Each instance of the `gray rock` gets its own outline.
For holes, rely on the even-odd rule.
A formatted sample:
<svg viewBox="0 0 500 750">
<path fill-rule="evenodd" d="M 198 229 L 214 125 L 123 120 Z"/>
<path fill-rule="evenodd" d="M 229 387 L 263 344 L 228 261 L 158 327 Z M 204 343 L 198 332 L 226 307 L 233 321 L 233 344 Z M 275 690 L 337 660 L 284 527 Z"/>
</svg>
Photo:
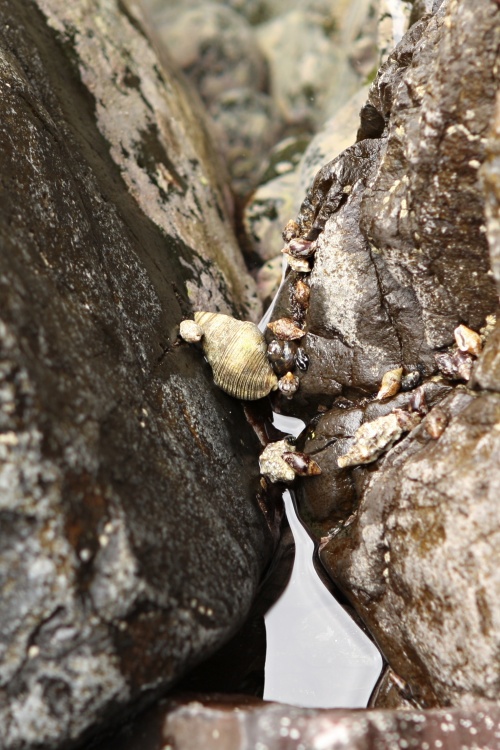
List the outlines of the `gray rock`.
<svg viewBox="0 0 500 750">
<path fill-rule="evenodd" d="M 251 251 L 264 261 L 272 260 L 280 253 L 283 246 L 282 235 L 283 227 L 296 210 L 298 186 L 298 167 L 309 140 L 308 137 L 300 136 L 296 137 L 290 136 L 277 143 L 269 152 L 256 189 L 246 203 L 243 212 L 243 225 L 246 241 Z M 302 195 L 297 204 L 299 205 L 302 199 Z"/>
<path fill-rule="evenodd" d="M 156 23 L 159 36 L 176 62 L 194 84 L 206 105 L 210 105 L 216 99 L 230 89 L 249 88 L 255 91 L 264 91 L 267 79 L 267 65 L 251 28 L 244 17 L 226 5 L 213 2 L 203 2 L 191 6 L 178 6 L 167 4 L 160 15 L 156 16 Z"/>
<path fill-rule="evenodd" d="M 334 79 L 337 60 L 336 48 L 319 21 L 310 16 L 306 9 L 294 8 L 257 27 L 256 32 L 259 43 L 270 65 L 270 85 L 272 95 L 287 124 L 309 128 L 314 123 L 319 124 L 324 116 L 324 108 L 328 99 L 328 83 Z"/>
<path fill-rule="evenodd" d="M 244 226 L 247 240 L 253 252 L 266 261 L 273 259 L 283 246 L 282 235 L 283 228 L 289 219 L 297 213 L 306 192 L 310 187 L 317 172 L 326 161 L 334 158 L 354 143 L 359 121 L 359 111 L 365 102 L 369 87 L 365 87 L 352 97 L 333 117 L 329 119 L 308 144 L 305 138 L 288 138 L 276 145 L 269 156 L 269 165 L 260 181 L 259 185 L 245 206 L 244 215 Z"/>
<path fill-rule="evenodd" d="M 179 322 L 196 304 L 231 310 L 251 299 L 220 192 L 208 162 L 209 146 L 174 75 L 161 68 L 136 18 L 119 2 L 75 4 L 43 0 L 28 7 L 14 2 L 3 3 L 0 12 L 2 193 L 0 275 L 0 745 L 6 750 L 73 746 L 103 722 L 114 719 L 134 701 L 149 701 L 230 636 L 245 617 L 272 548 L 272 534 L 257 502 L 259 448 L 238 404 L 216 389 L 200 352 L 176 340 Z"/>
<path fill-rule="evenodd" d="M 244 750 L 265 747 L 271 750 L 301 750 L 305 748 L 320 748 L 342 750 L 391 750 L 397 747 L 458 747 L 468 750 L 479 747 L 489 750 L 496 748 L 500 724 L 500 710 L 496 704 L 485 702 L 461 709 L 451 709 L 420 711 L 413 709 L 393 711 L 306 709 L 261 701 L 243 696 L 193 695 L 164 702 L 134 727 L 115 740 L 109 740 L 97 750 L 159 750 L 169 746 L 184 750 Z"/>
<path fill-rule="evenodd" d="M 229 90 L 213 99 L 208 109 L 213 121 L 213 129 L 219 151 L 226 164 L 231 176 L 233 188 L 237 195 L 244 197 L 251 193 L 255 187 L 261 174 L 269 152 L 278 139 L 282 131 L 282 121 L 272 99 L 268 94 L 249 87 L 241 87 Z"/>
<path fill-rule="evenodd" d="M 411 289 L 401 286 L 389 271 L 382 256 L 373 250 L 360 228 L 360 210 L 366 187 L 375 174 L 383 144 L 381 139 L 366 139 L 351 147 L 319 172 L 299 213 L 299 223 L 303 233 L 312 237 L 319 232 L 313 270 L 309 277 L 311 292 L 309 308 L 305 320 L 307 334 L 301 343 L 311 363 L 306 373 L 299 373 L 300 389 L 292 404 L 306 414 L 320 404 L 328 407 L 339 394 L 351 395 L 377 391 L 383 374 L 402 363 L 410 367 L 420 364 L 430 372 L 435 368 L 432 352 L 425 344 L 424 333 L 419 305 Z M 297 274 L 289 274 L 272 317 L 293 314 L 290 298 Z"/>
<path fill-rule="evenodd" d="M 486 159 L 480 171 L 480 175 L 485 195 L 485 210 L 487 234 L 490 252 L 491 267 L 499 289 L 500 289 L 500 180 L 498 175 L 500 163 L 500 95 L 497 94 L 496 105 L 492 125 L 486 145 Z"/>
</svg>

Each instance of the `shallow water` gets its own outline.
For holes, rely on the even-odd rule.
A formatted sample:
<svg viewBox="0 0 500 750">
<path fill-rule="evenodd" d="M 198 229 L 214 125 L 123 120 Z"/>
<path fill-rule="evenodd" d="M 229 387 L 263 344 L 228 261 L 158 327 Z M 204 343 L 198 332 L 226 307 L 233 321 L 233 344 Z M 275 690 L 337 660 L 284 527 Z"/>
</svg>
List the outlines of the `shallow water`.
<svg viewBox="0 0 500 750">
<path fill-rule="evenodd" d="M 321 581 L 313 565 L 314 543 L 298 518 L 291 493 L 287 491 L 283 495 L 288 520 L 296 545 L 294 567 L 288 584 L 282 595 L 265 616 L 267 647 L 265 670 L 264 698 L 305 707 L 345 707 L 354 708 L 366 706 L 382 668 L 382 659 L 377 648 L 356 624 Z M 300 420 L 275 415 L 275 426 L 290 434 L 298 435 L 304 426 Z"/>
<path fill-rule="evenodd" d="M 265 671 L 264 698 L 305 707 L 362 707 L 366 705 L 381 671 L 382 659 L 376 647 L 353 621 L 320 580 L 313 566 L 313 542 L 297 517 L 290 493 L 285 491 L 284 498 L 288 520 L 295 540 L 296 550 L 293 572 L 285 592 L 265 616 L 267 647 Z"/>
</svg>

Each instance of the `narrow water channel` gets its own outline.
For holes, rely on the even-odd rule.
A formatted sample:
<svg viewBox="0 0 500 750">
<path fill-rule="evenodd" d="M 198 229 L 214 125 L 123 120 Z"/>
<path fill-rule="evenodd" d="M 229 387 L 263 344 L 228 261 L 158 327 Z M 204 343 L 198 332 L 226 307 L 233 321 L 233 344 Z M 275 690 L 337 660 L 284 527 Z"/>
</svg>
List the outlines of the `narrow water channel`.
<svg viewBox="0 0 500 750">
<path fill-rule="evenodd" d="M 315 571 L 313 563 L 314 544 L 297 516 L 292 497 L 288 491 L 284 495 L 287 517 L 295 540 L 296 550 L 293 571 L 287 587 L 282 595 L 265 616 L 267 643 L 265 671 L 264 698 L 304 707 L 365 707 L 381 671 L 382 659 L 377 649 L 350 617 L 323 584 Z"/>
<path fill-rule="evenodd" d="M 265 669 L 264 698 L 304 707 L 339 707 L 354 708 L 366 706 L 382 668 L 382 659 L 378 650 L 335 599 L 319 578 L 313 563 L 314 543 L 298 517 L 292 495 L 287 490 L 283 496 L 288 521 L 295 540 L 295 558 L 291 576 L 285 591 L 265 616 L 267 647 Z M 274 425 L 286 433 L 298 435 L 305 425 L 299 420 L 275 415 Z"/>
</svg>

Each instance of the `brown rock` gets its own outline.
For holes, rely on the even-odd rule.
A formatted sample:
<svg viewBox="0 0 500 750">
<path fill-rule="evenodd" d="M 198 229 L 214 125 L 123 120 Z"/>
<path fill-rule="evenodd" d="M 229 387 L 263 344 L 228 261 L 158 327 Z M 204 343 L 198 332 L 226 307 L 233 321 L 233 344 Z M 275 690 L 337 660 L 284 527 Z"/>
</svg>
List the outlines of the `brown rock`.
<svg viewBox="0 0 500 750">
<path fill-rule="evenodd" d="M 350 398 L 377 390 L 383 373 L 402 364 L 408 370 L 421 366 L 424 375 L 435 371 L 434 352 L 453 343 L 453 332 L 461 322 L 477 331 L 497 306 L 497 294 L 489 269 L 489 256 L 483 223 L 484 201 L 477 175 L 485 156 L 485 139 L 494 110 L 499 67 L 495 62 L 500 39 L 499 8 L 493 0 L 481 0 L 481 14 L 476 3 L 469 0 L 465 3 L 447 2 L 432 16 L 426 15 L 411 28 L 380 71 L 370 90 L 369 103 L 386 124 L 384 132 L 371 132 L 368 139 L 361 127 L 360 140 L 320 170 L 302 205 L 297 221 L 300 239 L 315 240 L 317 249 L 310 278 L 311 296 L 305 324 L 308 333 L 303 344 L 311 366 L 302 376 L 297 405 L 310 416 L 319 402 L 330 407 L 339 388 Z M 290 315 L 289 281 L 282 288 L 275 315 Z M 310 336 L 318 337 L 314 347 L 324 355 L 316 366 Z M 494 166 L 485 176 L 495 191 Z M 456 49 L 471 51 L 458 56 Z M 490 157 L 496 159 L 494 145 Z"/>
<path fill-rule="evenodd" d="M 448 395 L 437 408 L 447 416 L 448 424 L 440 436 L 433 439 L 426 429 L 432 410 L 419 427 L 387 454 L 376 472 L 360 476 L 356 479 L 359 507 L 349 525 L 322 548 L 321 560 L 335 581 L 344 591 L 375 637 L 390 665 L 408 686 L 419 705 L 457 705 L 480 699 L 498 700 L 498 684 L 500 631 L 496 624 L 499 620 L 500 582 L 497 559 L 500 528 L 497 510 L 500 439 L 497 427 L 500 417 L 500 401 L 497 394 L 474 395 L 464 390 Z"/>
<path fill-rule="evenodd" d="M 496 748 L 500 724 L 500 709 L 496 704 L 484 702 L 464 708 L 422 711 L 414 709 L 356 711 L 317 709 L 305 709 L 284 705 L 264 702 L 244 696 L 199 695 L 183 696 L 164 702 L 115 740 L 108 740 L 98 750 L 164 750 L 169 747 L 178 750 L 246 750 L 263 747 L 273 750 L 301 750 L 305 748 L 320 748 L 340 750 L 390 750 L 396 747 L 439 747 L 482 748 L 489 750 Z"/>
<path fill-rule="evenodd" d="M 500 391 L 500 319 L 496 324 L 494 329 L 487 340 L 482 353 L 474 369 L 471 383 L 473 387 L 479 387 L 486 390 Z"/>
<path fill-rule="evenodd" d="M 436 347 L 452 343 L 454 328 L 464 320 L 472 329 L 479 329 L 488 313 L 496 309 L 497 299 L 489 268 L 486 238 L 482 230 L 484 203 L 478 179 L 478 170 L 485 157 L 485 137 L 489 129 L 499 83 L 498 50 L 500 40 L 499 5 L 492 0 L 457 2 L 444 3 L 435 16 L 418 22 L 378 74 L 370 93 L 370 102 L 389 119 L 387 139 L 376 178 L 369 186 L 363 202 L 362 226 L 396 278 L 413 289 L 421 306 L 427 344 Z M 415 43 L 410 49 L 407 44 L 413 37 Z"/>
</svg>

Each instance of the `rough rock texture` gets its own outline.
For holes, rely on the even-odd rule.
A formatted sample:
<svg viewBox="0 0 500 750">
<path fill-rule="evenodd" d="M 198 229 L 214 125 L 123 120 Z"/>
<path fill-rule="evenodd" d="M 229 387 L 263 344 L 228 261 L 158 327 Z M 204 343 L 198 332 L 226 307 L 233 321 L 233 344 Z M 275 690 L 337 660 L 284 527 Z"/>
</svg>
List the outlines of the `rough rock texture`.
<svg viewBox="0 0 500 750">
<path fill-rule="evenodd" d="M 497 501 L 500 485 L 498 476 L 500 400 L 497 394 L 479 395 L 461 389 L 447 396 L 436 408 L 444 412 L 448 424 L 436 440 L 426 430 L 433 410 L 411 434 L 382 459 L 377 471 L 360 468 L 350 478 L 359 496 L 355 516 L 322 546 L 321 559 L 334 578 L 355 605 L 395 671 L 409 685 L 414 699 L 421 705 L 453 705 L 484 698 L 499 700 L 500 588 L 497 555 L 500 533 Z M 321 465 L 321 454 L 315 456 Z"/>
<path fill-rule="evenodd" d="M 412 393 L 399 393 L 395 398 L 383 401 L 373 401 L 365 406 L 361 405 L 348 408 L 341 406 L 331 409 L 309 427 L 304 436 L 305 450 L 316 459 L 322 470 L 322 474 L 316 477 L 312 477 L 300 484 L 296 491 L 299 504 L 301 517 L 307 524 L 310 531 L 318 542 L 338 533 L 347 524 L 352 523 L 352 514 L 356 512 L 362 487 L 358 476 L 369 477 L 379 466 L 378 462 L 354 474 L 348 469 L 340 469 L 337 462 L 339 457 L 347 453 L 357 429 L 362 425 L 389 414 L 395 409 L 407 409 L 412 398 Z M 443 383 L 426 383 L 423 388 L 426 402 L 429 407 L 439 402 L 450 390 L 450 386 Z"/>
<path fill-rule="evenodd" d="M 485 213 L 487 221 L 487 234 L 490 248 L 491 266 L 500 291 L 500 92 L 496 100 L 495 115 L 486 145 L 486 153 L 487 157 L 480 173 L 486 200 L 485 205 Z"/>
<path fill-rule="evenodd" d="M 489 273 L 489 261 L 483 223 L 483 201 L 478 180 L 478 169 L 485 156 L 485 137 L 489 130 L 499 78 L 497 65 L 500 36 L 498 4 L 492 0 L 461 2 L 450 0 L 428 23 L 422 21 L 411 28 L 408 39 L 417 41 L 411 48 L 406 43 L 380 72 L 371 90 L 370 101 L 386 117 L 390 116 L 389 133 L 377 176 L 367 191 L 363 201 L 362 224 L 373 245 L 402 285 L 413 290 L 421 307 L 427 345 L 435 347 L 450 344 L 456 324 L 465 321 L 471 328 L 478 328 L 484 321 L 485 312 L 496 304 L 496 293 Z"/>
<path fill-rule="evenodd" d="M 329 90 L 328 81 L 335 78 L 337 59 L 336 50 L 324 28 L 307 10 L 300 7 L 293 8 L 257 28 L 257 36 L 260 45 L 270 62 L 271 89 L 286 123 L 310 127 L 312 118 L 318 118 L 320 123 Z M 311 109 L 310 104 L 312 98 L 315 102 L 315 108 Z"/>
<path fill-rule="evenodd" d="M 270 149 L 281 135 L 283 122 L 276 103 L 269 93 L 268 63 L 260 48 L 254 31 L 243 16 L 225 4 L 214 2 L 198 2 L 190 6 L 166 3 L 162 9 L 152 14 L 159 40 L 199 93 L 211 116 L 216 144 L 232 178 L 232 186 L 237 196 L 245 196 L 256 186 L 262 163 Z"/>
<path fill-rule="evenodd" d="M 497 705 L 484 702 L 472 710 L 433 710 L 424 712 L 416 710 L 382 711 L 359 711 L 307 709 L 259 701 L 241 696 L 216 696 L 193 695 L 182 697 L 160 705 L 131 730 L 123 732 L 117 740 L 108 741 L 97 750 L 203 750 L 260 750 L 264 748 L 279 748 L 283 750 L 387 750 L 410 747 L 472 750 L 476 748 L 495 750 L 500 736 L 500 710 Z"/>
<path fill-rule="evenodd" d="M 497 51 L 500 39 L 499 6 L 491 0 L 481 0 L 481 14 L 477 15 L 477 3 L 451 1 L 414 25 L 381 69 L 370 91 L 370 104 L 380 113 L 375 128 L 364 113 L 357 143 L 320 170 L 299 212 L 300 235 L 318 240 L 313 271 L 308 278 L 312 289 L 304 345 L 312 366 L 302 377 L 298 406 L 330 405 L 342 387 L 343 394 L 376 391 L 383 372 L 401 364 L 408 368 L 421 364 L 428 375 L 435 369 L 434 351 L 453 342 L 453 329 L 461 322 L 477 330 L 497 305 L 497 292 L 491 275 L 483 214 L 484 203 L 477 171 L 485 157 L 485 139 L 493 113 L 498 82 Z M 290 273 L 274 316 L 290 315 L 289 294 L 297 275 Z"/>
<path fill-rule="evenodd" d="M 56 0 L 42 0 L 36 5 L 46 17 L 46 25 L 53 30 L 55 39 L 66 52 L 67 65 L 72 64 L 87 93 L 89 109 L 95 110 L 96 125 L 123 180 L 138 206 L 157 228 L 194 250 L 192 279 L 187 287 L 194 307 L 218 306 L 223 311 L 237 305 L 242 316 L 258 319 L 261 310 L 252 280 L 247 273 L 234 236 L 230 230 L 225 200 L 227 189 L 221 179 L 225 174 L 204 129 L 204 113 L 195 97 L 189 95 L 163 50 L 161 62 L 138 23 L 142 23 L 136 4 L 121 2 L 103 2 L 101 6 L 91 0 L 66 6 Z M 13 30 L 7 29 L 6 40 L 13 39 Z M 59 98 L 64 106 L 64 91 L 58 89 Z M 98 14 L 99 34 L 94 28 Z M 170 70 L 167 80 L 164 70 Z"/>
<path fill-rule="evenodd" d="M 231 174 L 233 187 L 237 195 L 246 196 L 251 192 L 263 170 L 267 154 L 275 144 L 282 131 L 282 122 L 271 96 L 264 92 L 242 87 L 231 89 L 220 95 L 207 110 L 213 119 L 214 136 L 222 156 Z"/>
<path fill-rule="evenodd" d="M 311 361 L 292 407 L 310 417 L 317 408 L 305 445 L 324 472 L 304 483 L 299 495 L 301 513 L 320 544 L 320 560 L 369 628 L 393 671 L 403 699 L 417 706 L 469 705 L 474 701 L 499 699 L 500 581 L 497 562 L 500 528 L 498 501 L 500 489 L 498 424 L 500 420 L 498 327 L 492 332 L 468 385 L 476 391 L 432 377 L 435 353 L 453 344 L 453 331 L 461 322 L 478 331 L 499 304 L 490 263 L 498 261 L 498 127 L 490 131 L 499 79 L 500 6 L 491 0 L 450 0 L 415 24 L 378 74 L 368 99 L 379 114 L 378 131 L 364 109 L 357 144 L 320 170 L 298 216 L 299 236 L 318 241 L 313 270 L 306 278 L 312 289 L 304 326 L 307 332 L 301 343 Z M 416 394 L 401 393 L 389 401 L 366 403 L 362 395 L 377 392 L 382 373 L 401 364 L 408 373 L 418 365 L 424 378 L 427 404 L 420 402 L 422 423 L 376 461 L 364 467 L 339 469 L 338 458 L 346 453 L 358 426 L 396 408 L 415 408 Z M 273 317 L 297 314 L 290 295 L 299 274 L 288 275 Z M 394 706 L 398 699 L 387 692 L 378 703 Z"/>
<path fill-rule="evenodd" d="M 242 308 L 250 301 L 219 191 L 204 160 L 209 149 L 175 78 L 161 68 L 138 24 L 120 2 L 92 0 L 71 4 L 57 0 L 38 0 L 29 4 L 3 1 L 0 5 L 0 139 L 2 152 L 0 242 L 0 688 L 0 746 L 5 749 L 66 747 L 137 699 L 153 697 L 230 636 L 246 614 L 272 547 L 271 532 L 256 500 L 258 447 L 239 405 L 216 389 L 200 352 L 176 340 L 179 322 L 195 305 L 232 309 L 238 288 Z M 208 256 L 213 249 L 224 271 L 217 271 Z"/>
<path fill-rule="evenodd" d="M 495 327 L 487 340 L 483 351 L 472 373 L 471 382 L 472 387 L 500 392 L 500 321 L 497 321 Z"/>
</svg>

